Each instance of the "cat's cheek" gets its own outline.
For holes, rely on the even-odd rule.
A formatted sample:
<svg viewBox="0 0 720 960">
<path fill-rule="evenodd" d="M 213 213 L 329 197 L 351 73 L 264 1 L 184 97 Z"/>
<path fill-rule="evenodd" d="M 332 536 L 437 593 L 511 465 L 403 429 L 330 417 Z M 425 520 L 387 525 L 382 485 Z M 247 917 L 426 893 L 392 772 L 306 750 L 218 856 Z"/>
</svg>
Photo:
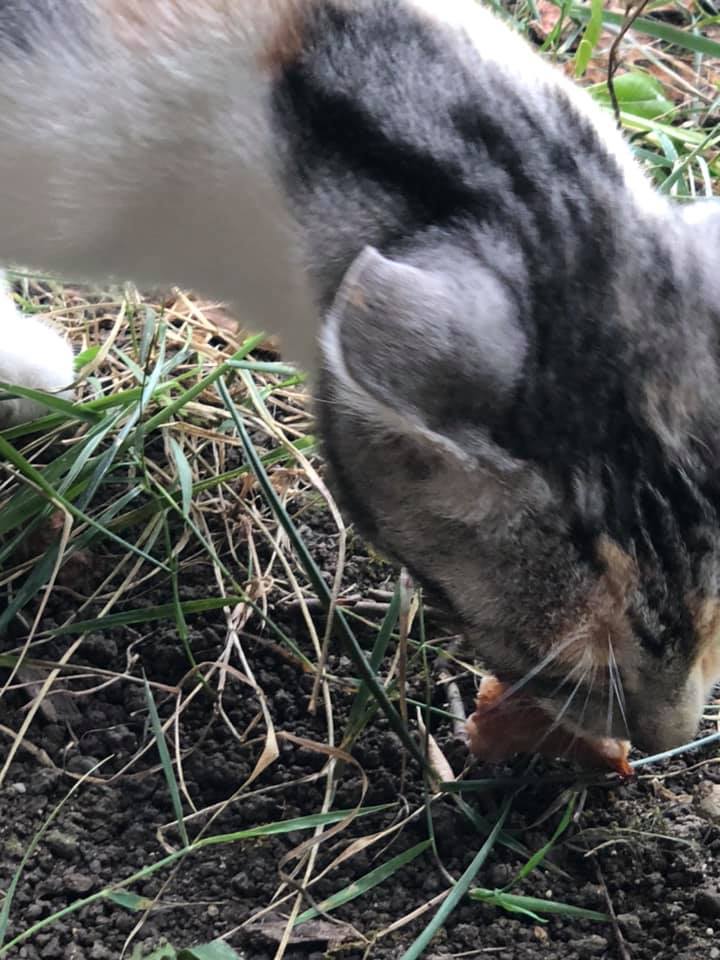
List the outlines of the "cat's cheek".
<svg viewBox="0 0 720 960">
<path fill-rule="evenodd" d="M 702 661 L 698 661 L 690 673 L 681 695 L 677 701 L 677 705 L 661 718 L 661 729 L 660 750 L 671 749 L 693 740 L 697 734 L 707 700 L 707 690 L 705 682 Z"/>
<path fill-rule="evenodd" d="M 709 699 L 715 686 L 720 684 L 720 603 L 716 600 L 707 599 L 694 609 L 694 619 L 696 632 L 699 640 L 700 652 L 691 672 L 698 677 L 696 681 L 703 690 L 705 700 Z"/>
<path fill-rule="evenodd" d="M 705 700 L 709 699 L 713 692 L 714 688 L 720 684 L 720 638 L 717 638 L 703 654 L 700 659 L 699 668 L 701 675 L 701 685 L 705 692 Z"/>
</svg>

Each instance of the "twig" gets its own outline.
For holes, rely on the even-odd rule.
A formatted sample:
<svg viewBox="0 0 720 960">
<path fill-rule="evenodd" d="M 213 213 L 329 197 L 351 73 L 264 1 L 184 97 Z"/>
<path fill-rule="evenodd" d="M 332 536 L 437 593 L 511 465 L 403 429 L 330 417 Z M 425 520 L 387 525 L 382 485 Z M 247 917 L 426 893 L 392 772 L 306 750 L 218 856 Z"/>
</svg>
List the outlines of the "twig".
<svg viewBox="0 0 720 960">
<path fill-rule="evenodd" d="M 599 883 L 602 888 L 608 911 L 615 936 L 621 960 L 632 960 L 628 950 L 626 942 L 620 927 L 614 907 L 599 862 L 596 857 L 595 862 L 596 873 Z"/>
<path fill-rule="evenodd" d="M 356 615 L 371 617 L 383 617 L 387 612 L 390 603 L 367 600 L 356 600 L 352 598 L 340 598 L 336 604 L 337 608 L 350 610 Z M 438 608 L 425 606 L 423 608 L 426 619 L 430 617 L 441 622 L 450 620 L 449 615 Z M 324 612 L 325 608 L 320 600 L 308 597 L 303 603 L 311 612 Z M 283 608 L 295 612 L 303 609 L 299 599 L 292 599 L 283 604 Z"/>
<path fill-rule="evenodd" d="M 617 68 L 620 45 L 629 30 L 648 4 L 649 0 L 641 0 L 633 11 L 633 0 L 627 0 L 625 12 L 626 17 L 609 50 L 608 61 L 607 84 L 614 116 L 619 130 L 621 126 L 620 110 L 614 84 L 614 79 Z"/>
<path fill-rule="evenodd" d="M 440 672 L 440 681 L 445 687 L 449 711 L 453 716 L 453 732 L 456 737 L 468 743 L 468 735 L 466 725 L 466 712 L 464 703 L 458 685 L 445 670 Z"/>
</svg>

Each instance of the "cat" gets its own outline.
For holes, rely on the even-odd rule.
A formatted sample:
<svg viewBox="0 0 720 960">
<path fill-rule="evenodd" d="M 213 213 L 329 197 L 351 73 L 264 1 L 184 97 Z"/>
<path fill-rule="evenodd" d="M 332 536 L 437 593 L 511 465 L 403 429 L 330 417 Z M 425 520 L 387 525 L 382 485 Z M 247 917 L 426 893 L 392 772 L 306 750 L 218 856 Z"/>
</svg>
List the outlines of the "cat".
<svg viewBox="0 0 720 960">
<path fill-rule="evenodd" d="M 562 722 L 597 735 L 629 736 L 643 749 L 656 751 L 691 739 L 720 668 L 719 523 L 720 376 L 718 369 L 720 215 L 713 203 L 676 206 L 653 189 L 610 117 L 500 20 L 469 0 L 7 0 L 0 7 L 0 260 L 95 280 L 111 275 L 144 284 L 180 284 L 228 301 L 246 326 L 280 335 L 286 357 L 313 371 L 317 418 L 332 479 L 342 504 L 371 542 L 410 571 L 455 613 L 477 654 L 505 683 L 524 687 Z M 20 374 L 23 381 L 58 390 L 72 380 L 72 356 L 27 341 L 17 347 L 19 324 L 0 313 L 0 372 L 13 351 L 37 367 Z"/>
</svg>

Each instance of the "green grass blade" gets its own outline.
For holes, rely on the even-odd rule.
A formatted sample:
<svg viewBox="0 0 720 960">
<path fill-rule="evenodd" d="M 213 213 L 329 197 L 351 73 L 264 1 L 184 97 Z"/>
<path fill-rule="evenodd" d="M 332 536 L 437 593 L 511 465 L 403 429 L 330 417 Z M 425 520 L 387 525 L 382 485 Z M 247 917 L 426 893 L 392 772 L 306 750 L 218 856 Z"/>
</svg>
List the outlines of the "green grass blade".
<svg viewBox="0 0 720 960">
<path fill-rule="evenodd" d="M 412 944 L 409 949 L 404 952 L 399 960 L 418 960 L 435 935 L 444 924 L 450 915 L 467 893 L 477 873 L 494 847 L 510 809 L 514 798 L 514 794 L 506 799 L 499 816 L 491 832 L 471 863 L 449 893 L 430 922 Z"/>
<path fill-rule="evenodd" d="M 610 918 L 607 914 L 559 902 L 528 896 L 517 895 L 496 890 L 490 890 L 483 888 L 476 888 L 469 892 L 471 898 L 480 901 L 489 905 L 498 907 L 514 913 L 524 913 L 542 922 L 542 914 L 549 914 L 562 916 L 570 918 L 590 920 L 600 922 L 609 922 Z"/>
<path fill-rule="evenodd" d="M 295 922 L 296 926 L 311 919 L 322 912 L 326 913 L 361 896 L 390 877 L 403 867 L 414 860 L 428 849 L 432 845 L 429 839 L 417 844 L 370 871 L 357 880 L 335 894 L 322 901 L 317 908 L 310 908 L 299 915 Z"/>
<path fill-rule="evenodd" d="M 261 333 L 245 340 L 238 351 L 228 360 L 221 364 L 207 376 L 186 390 L 146 422 L 143 429 L 147 434 L 169 420 L 197 396 L 221 379 L 228 371 L 230 362 L 244 359 L 254 349 L 266 340 L 266 336 Z"/>
<path fill-rule="evenodd" d="M 250 839 L 286 834 L 297 830 L 314 829 L 315 827 L 331 825 L 349 817 L 358 818 L 386 811 L 395 805 L 390 803 L 386 803 L 358 809 L 351 808 L 307 815 L 282 821 L 273 821 L 263 825 L 226 834 L 204 837 L 192 844 L 192 849 L 196 850 L 204 847 Z"/>
<path fill-rule="evenodd" d="M 93 361 L 97 357 L 100 352 L 101 348 L 100 344 L 95 344 L 75 355 L 74 360 L 74 369 L 77 373 Z"/>
<path fill-rule="evenodd" d="M 629 130 L 634 130 L 645 133 L 649 140 L 657 142 L 665 154 L 668 161 L 672 164 L 679 162 L 679 155 L 673 144 L 678 142 L 684 146 L 697 147 L 704 143 L 706 137 L 702 132 L 684 127 L 677 127 L 647 118 L 638 116 L 621 110 L 620 117 L 624 127 Z M 720 175 L 720 161 L 716 158 L 707 163 L 714 176 Z"/>
<path fill-rule="evenodd" d="M 705 139 L 702 143 L 698 144 L 693 150 L 687 153 L 670 174 L 659 186 L 658 188 L 661 193 L 669 193 L 671 189 L 675 184 L 683 175 L 688 167 L 695 161 L 702 150 L 707 150 L 715 147 L 720 141 L 720 135 L 718 135 L 718 127 L 716 127 Z"/>
<path fill-rule="evenodd" d="M 575 74 L 579 77 L 583 76 L 586 70 L 593 53 L 600 39 L 602 28 L 603 0 L 591 0 L 590 13 L 586 26 L 579 44 L 575 58 Z"/>
<path fill-rule="evenodd" d="M 168 788 L 181 839 L 184 847 L 189 847 L 189 840 L 185 824 L 180 793 L 173 765 L 170 756 L 154 698 L 146 676 L 143 672 L 145 692 L 152 727 L 163 772 Z"/>
<path fill-rule="evenodd" d="M 632 23 L 632 31 L 656 38 L 694 52 L 720 59 L 720 43 L 702 35 L 686 31 L 662 22 L 644 18 L 639 18 Z M 570 17 L 581 22 L 588 21 L 592 16 L 590 7 L 572 4 L 568 12 Z M 606 24 L 617 27 L 622 27 L 625 23 L 627 18 L 623 15 L 603 10 L 602 20 Z M 556 0 L 552 1 L 557 7 L 562 5 Z"/>
<path fill-rule="evenodd" d="M 178 954 L 178 960 L 243 960 L 243 958 L 238 954 L 227 944 L 221 940 L 216 940 L 211 943 L 182 950 Z"/>
<path fill-rule="evenodd" d="M 16 616 L 47 582 L 53 570 L 59 547 L 53 546 L 47 550 L 43 556 L 39 559 L 28 576 L 14 594 L 11 601 L 7 604 L 0 614 L 0 636 Z"/>
<path fill-rule="evenodd" d="M 576 803 L 577 796 L 574 792 L 570 797 L 565 811 L 561 820 L 549 841 L 533 854 L 520 870 L 514 879 L 509 883 L 505 889 L 508 890 L 526 877 L 539 866 L 564 832 L 570 824 Z"/>
<path fill-rule="evenodd" d="M 62 420 L 82 420 L 92 423 L 96 422 L 99 414 L 81 407 L 76 407 L 71 401 L 59 396 L 39 390 L 12 384 L 8 382 L 0 381 L 1 400 L 6 398 L 5 393 L 12 396 L 18 396 L 36 401 L 57 414 L 62 414 Z"/>
<path fill-rule="evenodd" d="M 164 620 L 175 620 L 176 610 L 176 603 L 168 603 L 106 615 L 100 618 L 80 621 L 62 626 L 51 631 L 52 636 L 110 629 L 120 626 Z M 187 601 L 183 601 L 181 605 L 184 616 L 208 612 L 246 601 L 244 596 L 227 596 Z"/>
<path fill-rule="evenodd" d="M 23 854 L 21 861 L 13 875 L 5 892 L 0 911 L 0 956 L 4 956 L 6 952 L 3 948 L 5 941 L 13 899 L 19 882 L 27 864 L 37 848 L 43 837 L 64 806 L 83 783 L 84 779 L 78 779 L 70 788 L 67 793 L 52 810 L 38 831 L 29 842 Z M 102 761 L 92 768 L 91 773 L 98 769 L 102 765 Z"/>
<path fill-rule="evenodd" d="M 193 480 L 191 467 L 181 446 L 172 435 L 169 438 L 172 457 L 176 468 L 181 494 L 182 513 L 185 518 L 188 518 L 192 502 L 193 488 Z"/>
<path fill-rule="evenodd" d="M 136 402 L 142 396 L 142 389 L 139 385 L 125 390 L 98 397 L 81 404 L 73 404 L 73 418 L 78 419 L 85 419 L 84 413 L 102 412 L 109 409 L 120 407 L 126 407 Z M 24 423 L 4 430 L 3 435 L 10 440 L 23 437 L 29 434 L 41 431 L 45 433 L 63 424 L 67 419 L 66 415 L 50 414 L 39 419 L 30 424 Z M 189 374 L 184 373 L 179 377 L 166 383 L 160 384 L 157 389 L 158 397 L 180 385 Z"/>
<path fill-rule="evenodd" d="M 217 383 L 219 393 L 232 417 L 241 440 L 247 458 L 269 505 L 296 550 L 306 575 L 327 611 L 332 608 L 332 596 L 330 590 L 320 574 L 303 540 L 270 483 L 269 478 L 255 449 L 224 381 L 220 379 Z M 390 725 L 408 751 L 423 770 L 426 765 L 424 757 L 405 726 L 383 687 L 379 682 L 355 636 L 341 612 L 335 608 L 334 613 L 335 624 L 346 646 L 347 652 L 360 676 L 367 684 L 386 716 Z"/>
<path fill-rule="evenodd" d="M 138 555 L 153 566 L 168 572 L 167 566 L 161 561 L 157 560 L 138 548 L 113 533 L 77 507 L 48 483 L 40 472 L 0 434 L 0 456 L 11 462 L 21 474 L 41 490 L 52 503 L 61 506 L 75 518 L 88 524 L 126 550 Z"/>
<path fill-rule="evenodd" d="M 120 906 L 129 911 L 134 912 L 142 912 L 152 908 L 154 901 L 145 897 L 126 891 L 118 890 L 108 894 L 107 899 L 116 905 Z"/>
<path fill-rule="evenodd" d="M 93 467 L 93 456 L 98 446 L 115 427 L 123 414 L 121 410 L 116 413 L 106 416 L 89 430 L 82 442 L 68 449 L 45 467 L 43 471 L 43 476 L 51 487 L 60 491 L 70 500 L 77 501 L 77 506 L 83 510 L 88 500 L 86 475 Z M 0 513 L 0 535 L 26 523 L 28 519 L 45 507 L 47 498 L 39 494 L 32 487 L 22 487 Z M 9 438 L 10 430 L 4 436 Z"/>
<path fill-rule="evenodd" d="M 271 822 L 261 826 L 226 834 L 205 837 L 146 866 L 129 877 L 78 900 L 36 922 L 18 934 L 10 941 L 0 947 L 0 958 L 6 957 L 20 945 L 47 927 L 97 901 L 107 899 L 118 891 L 144 879 L 171 865 L 180 859 L 205 848 L 301 830 L 312 829 L 320 825 L 334 824 L 350 816 L 357 818 L 388 810 L 393 804 L 383 804 L 367 808 L 332 811 L 281 821 Z"/>
<path fill-rule="evenodd" d="M 293 367 L 281 362 L 272 362 L 237 360 L 228 360 L 227 364 L 229 368 L 236 369 L 247 370 L 251 372 L 260 372 L 271 373 L 296 379 L 298 383 L 302 382 L 306 379 L 306 375 L 302 374 Z"/>
<path fill-rule="evenodd" d="M 153 950 L 149 954 L 145 952 L 144 946 L 138 945 L 133 951 L 128 960 L 177 960 L 177 952 L 171 945 L 164 945 Z"/>
<path fill-rule="evenodd" d="M 139 358 L 140 362 L 143 366 L 147 364 L 150 354 L 151 347 L 154 341 L 157 321 L 157 313 L 148 305 L 144 303 L 144 319 L 139 350 Z"/>
<path fill-rule="evenodd" d="M 388 609 L 376 636 L 369 660 L 370 666 L 375 674 L 378 670 L 386 652 L 388 644 L 397 623 L 400 607 L 400 590 L 397 584 Z M 366 723 L 366 710 L 368 702 L 372 694 L 370 689 L 366 683 L 362 682 L 357 692 L 350 711 L 342 741 L 346 745 L 353 742 Z"/>
</svg>

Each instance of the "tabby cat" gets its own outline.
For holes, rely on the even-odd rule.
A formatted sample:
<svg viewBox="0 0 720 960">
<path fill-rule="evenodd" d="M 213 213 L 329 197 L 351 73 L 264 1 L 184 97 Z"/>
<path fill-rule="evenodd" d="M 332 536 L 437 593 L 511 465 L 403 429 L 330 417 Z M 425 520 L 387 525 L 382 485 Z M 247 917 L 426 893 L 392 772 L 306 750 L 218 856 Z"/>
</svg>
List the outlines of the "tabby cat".
<svg viewBox="0 0 720 960">
<path fill-rule="evenodd" d="M 719 444 L 720 216 L 712 203 L 682 207 L 655 193 L 608 117 L 507 27 L 470 0 L 5 0 L 0 6 L 0 259 L 96 280 L 111 275 L 144 284 L 183 284 L 230 302 L 245 324 L 281 335 L 287 357 L 315 370 L 317 415 L 335 484 L 348 511 L 377 546 L 404 564 L 454 611 L 483 660 L 508 684 L 523 684 L 560 719 L 592 733 L 625 736 L 651 751 L 691 738 L 720 666 Z M 52 331 L 13 316 L 9 303 L 0 313 L 0 376 L 57 390 L 72 381 L 72 354 Z M 33 415 L 22 401 L 8 401 L 6 422 Z"/>
</svg>

